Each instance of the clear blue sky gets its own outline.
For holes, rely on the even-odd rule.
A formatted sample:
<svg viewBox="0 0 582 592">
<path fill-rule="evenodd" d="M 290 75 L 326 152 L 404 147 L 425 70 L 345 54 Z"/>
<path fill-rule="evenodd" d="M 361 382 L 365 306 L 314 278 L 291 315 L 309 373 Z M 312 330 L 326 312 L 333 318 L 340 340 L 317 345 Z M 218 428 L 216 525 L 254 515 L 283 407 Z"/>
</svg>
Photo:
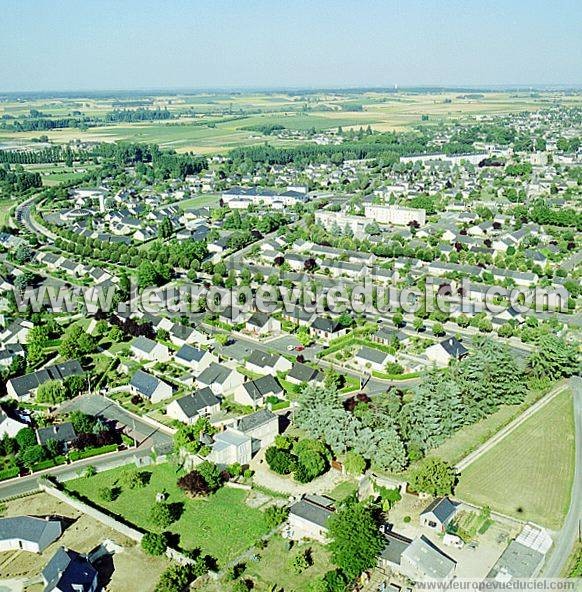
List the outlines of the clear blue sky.
<svg viewBox="0 0 582 592">
<path fill-rule="evenodd" d="M 2 0 L 0 4 L 0 91 L 164 88 L 371 86 L 450 85 L 582 84 L 582 0 L 311 0 Z"/>
</svg>

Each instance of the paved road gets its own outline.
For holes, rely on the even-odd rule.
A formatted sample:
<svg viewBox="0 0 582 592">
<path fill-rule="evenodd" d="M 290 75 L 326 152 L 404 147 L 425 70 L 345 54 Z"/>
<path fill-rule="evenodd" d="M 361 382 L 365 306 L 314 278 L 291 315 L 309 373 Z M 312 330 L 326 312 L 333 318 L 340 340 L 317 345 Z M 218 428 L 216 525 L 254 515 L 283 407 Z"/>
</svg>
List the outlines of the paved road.
<svg viewBox="0 0 582 592">
<path fill-rule="evenodd" d="M 49 242 L 53 242 L 57 237 L 54 233 L 34 220 L 31 215 L 31 209 L 36 206 L 35 201 L 38 197 L 35 195 L 18 205 L 15 211 L 15 218 L 18 223 L 26 227 L 27 229 L 36 234 L 42 236 Z"/>
<path fill-rule="evenodd" d="M 494 435 L 481 446 L 461 460 L 455 467 L 460 471 L 462 471 L 515 430 L 521 424 L 547 404 L 556 396 L 569 387 L 565 384 L 561 384 L 556 387 L 541 399 L 531 406 L 514 420 Z"/>
<path fill-rule="evenodd" d="M 151 425 L 138 416 L 124 409 L 101 395 L 94 394 L 92 395 L 83 395 L 65 403 L 59 408 L 58 413 L 68 413 L 75 410 L 94 416 L 101 416 L 111 421 L 116 421 L 141 434 L 144 438 L 140 447 L 167 446 L 172 443 L 172 437 L 169 432 L 167 433 Z"/>
<path fill-rule="evenodd" d="M 576 453 L 575 470 L 569 510 L 562 528 L 557 536 L 557 541 L 551 551 L 543 570 L 543 576 L 548 577 L 559 577 L 562 572 L 577 539 L 582 523 L 582 380 L 579 376 L 570 380 L 573 393 Z"/>
</svg>

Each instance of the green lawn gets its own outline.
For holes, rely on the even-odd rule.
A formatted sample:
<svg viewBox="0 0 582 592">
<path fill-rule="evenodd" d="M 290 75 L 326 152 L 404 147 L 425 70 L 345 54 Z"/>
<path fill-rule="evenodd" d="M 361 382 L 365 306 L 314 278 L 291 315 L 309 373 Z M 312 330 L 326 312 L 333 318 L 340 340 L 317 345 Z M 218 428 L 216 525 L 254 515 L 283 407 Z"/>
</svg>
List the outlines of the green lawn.
<svg viewBox="0 0 582 592">
<path fill-rule="evenodd" d="M 460 498 L 478 505 L 488 505 L 494 510 L 525 520 L 530 520 L 553 529 L 560 527 L 568 508 L 574 468 L 574 428 L 571 390 L 566 390 L 532 416 L 462 472 L 456 495 Z"/>
<path fill-rule="evenodd" d="M 251 508 L 244 503 L 248 492 L 224 487 L 208 498 L 191 500 L 176 485 L 178 476 L 175 465 L 167 463 L 150 467 L 144 470 L 151 473 L 150 483 L 141 489 L 123 490 L 117 499 L 111 502 L 102 501 L 97 494 L 102 487 L 113 487 L 126 467 L 103 472 L 89 478 L 84 477 L 66 482 L 67 489 L 78 492 L 95 503 L 122 517 L 129 522 L 143 529 L 157 531 L 156 527 L 149 521 L 149 512 L 158 492 L 164 491 L 168 492 L 168 502 L 183 504 L 183 512 L 179 520 L 169 527 L 170 531 L 180 536 L 180 547 L 187 550 L 197 548 L 214 557 L 222 564 L 235 558 L 269 531 L 261 510 Z"/>
</svg>

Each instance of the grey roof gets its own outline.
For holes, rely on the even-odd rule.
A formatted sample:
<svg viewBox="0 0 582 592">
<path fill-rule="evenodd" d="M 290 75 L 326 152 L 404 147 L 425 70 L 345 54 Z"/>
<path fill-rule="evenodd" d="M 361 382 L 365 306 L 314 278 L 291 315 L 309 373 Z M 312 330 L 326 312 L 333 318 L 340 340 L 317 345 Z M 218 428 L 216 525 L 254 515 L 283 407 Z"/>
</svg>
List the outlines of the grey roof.
<svg viewBox="0 0 582 592">
<path fill-rule="evenodd" d="M 440 342 L 440 344 L 451 357 L 458 359 L 468 354 L 468 351 L 458 339 L 454 337 L 450 337 Z"/>
<path fill-rule="evenodd" d="M 185 415 L 190 418 L 198 415 L 200 411 L 207 407 L 211 407 L 220 404 L 219 400 L 208 386 L 191 394 L 176 400 L 176 402 Z"/>
<path fill-rule="evenodd" d="M 302 382 L 307 382 L 320 379 L 321 372 L 318 370 L 311 367 L 306 364 L 295 362 L 289 372 L 288 371 L 287 377 L 293 378 Z"/>
<path fill-rule="evenodd" d="M 416 566 L 417 570 L 421 572 L 429 578 L 447 578 L 456 567 L 456 562 L 441 551 L 425 537 L 423 536 L 416 539 L 402 552 L 402 556 L 407 558 L 408 561 Z"/>
<path fill-rule="evenodd" d="M 283 389 L 276 379 L 271 375 L 267 375 L 255 380 L 246 382 L 242 385 L 252 400 L 256 401 L 266 396 L 273 394 L 273 395 L 282 394 Z"/>
<path fill-rule="evenodd" d="M 8 381 L 12 386 L 18 396 L 23 396 L 27 394 L 32 390 L 37 388 L 42 384 L 50 380 L 62 380 L 70 376 L 83 374 L 83 369 L 77 360 L 70 360 L 63 363 L 53 365 L 22 376 L 13 378 Z"/>
<path fill-rule="evenodd" d="M 187 344 L 185 344 L 176 352 L 175 357 L 183 360 L 189 362 L 193 361 L 198 362 L 203 358 L 207 351 L 199 349 Z"/>
<path fill-rule="evenodd" d="M 69 443 L 73 441 L 77 436 L 72 424 L 69 422 L 37 429 L 38 442 L 42 445 L 46 445 L 49 440 L 54 440 L 58 442 Z"/>
<path fill-rule="evenodd" d="M 139 393 L 148 398 L 152 396 L 158 386 L 164 382 L 162 380 L 152 375 L 141 370 L 138 370 L 133 376 L 131 380 L 130 385 L 136 389 Z"/>
<path fill-rule="evenodd" d="M 12 540 L 13 539 L 30 542 L 38 544 L 41 552 L 53 542 L 58 539 L 62 532 L 61 523 L 57 520 L 49 520 L 42 518 L 27 516 L 0 518 L 0 541 Z"/>
<path fill-rule="evenodd" d="M 252 364 L 262 368 L 267 367 L 272 368 L 277 363 L 278 359 L 278 355 L 272 355 L 262 351 L 258 350 L 253 350 L 248 358 L 248 362 Z"/>
<path fill-rule="evenodd" d="M 237 423 L 237 429 L 244 433 L 251 431 L 268 423 L 274 420 L 278 422 L 278 417 L 269 410 L 267 409 L 263 409 L 239 419 Z"/>
<path fill-rule="evenodd" d="M 138 349 L 147 353 L 149 353 L 157 346 L 157 342 L 144 336 L 138 336 L 131 342 L 131 347 Z"/>
<path fill-rule="evenodd" d="M 318 330 L 323 331 L 329 333 L 333 333 L 343 329 L 340 323 L 334 320 L 324 317 L 317 317 L 312 324 L 312 328 Z"/>
<path fill-rule="evenodd" d="M 502 577 L 525 578 L 535 576 L 541 563 L 544 558 L 544 554 L 521 543 L 514 540 L 508 546 L 487 575 L 488 578 L 496 578 L 498 575 Z"/>
<path fill-rule="evenodd" d="M 249 324 L 260 328 L 264 326 L 269 322 L 270 316 L 265 313 L 261 312 L 255 312 L 249 319 L 247 322 Z"/>
<path fill-rule="evenodd" d="M 322 496 L 306 496 L 291 506 L 290 513 L 321 527 L 326 527 L 328 518 L 333 514 L 333 500 Z"/>
<path fill-rule="evenodd" d="M 218 384 L 224 383 L 232 371 L 230 368 L 217 363 L 213 362 L 198 376 L 198 382 L 205 385 Z"/>
<path fill-rule="evenodd" d="M 356 357 L 375 363 L 382 364 L 387 360 L 387 354 L 379 350 L 364 346 L 360 349 L 356 355 Z"/>
<path fill-rule="evenodd" d="M 181 324 L 176 323 L 171 327 L 170 332 L 171 334 L 179 339 L 186 340 L 191 336 L 194 331 L 194 329 Z"/>
<path fill-rule="evenodd" d="M 54 591 L 63 592 L 87 592 L 92 589 L 98 574 L 97 570 L 91 565 L 86 556 L 80 554 L 75 551 L 60 547 L 42 571 L 43 578 L 46 583 L 45 592 L 50 592 Z"/>
<path fill-rule="evenodd" d="M 391 532 L 383 532 L 385 545 L 380 554 L 381 558 L 396 565 L 400 565 L 401 556 L 404 551 L 412 542 L 412 540 L 398 534 Z"/>
<path fill-rule="evenodd" d="M 434 500 L 421 513 L 421 515 L 432 513 L 443 525 L 453 516 L 457 509 L 455 504 L 450 501 L 448 497 L 442 497 Z"/>
</svg>

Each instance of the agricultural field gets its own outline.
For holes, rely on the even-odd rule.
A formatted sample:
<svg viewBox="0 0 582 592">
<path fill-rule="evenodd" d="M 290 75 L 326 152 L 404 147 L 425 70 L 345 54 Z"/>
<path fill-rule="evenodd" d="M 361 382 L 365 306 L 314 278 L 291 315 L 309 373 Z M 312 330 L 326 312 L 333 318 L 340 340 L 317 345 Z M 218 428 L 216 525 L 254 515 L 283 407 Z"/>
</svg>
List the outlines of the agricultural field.
<svg viewBox="0 0 582 592">
<path fill-rule="evenodd" d="M 106 502 L 99 498 L 98 491 L 105 487 L 113 487 L 126 469 L 122 468 L 99 473 L 92 477 L 84 477 L 66 482 L 67 489 L 76 492 L 140 528 L 153 531 L 159 530 L 151 523 L 149 516 L 150 508 L 155 502 L 157 493 L 164 491 L 168 494 L 167 502 L 181 505 L 182 511 L 180 518 L 169 527 L 169 531 L 179 536 L 179 547 L 188 550 L 198 548 L 204 553 L 216 558 L 219 564 L 233 560 L 268 532 L 262 511 L 245 504 L 248 492 L 241 490 L 224 487 L 208 498 L 191 500 L 177 487 L 176 482 L 180 474 L 174 465 L 166 463 L 153 466 L 143 470 L 151 474 L 148 484 L 141 488 L 122 490 L 119 496 L 114 501 Z"/>
<path fill-rule="evenodd" d="M 494 510 L 525 520 L 529 520 L 553 529 L 560 527 L 568 508 L 574 469 L 574 436 L 572 392 L 566 389 L 469 466 L 462 472 L 456 494 L 459 498 L 481 506 L 488 505 Z"/>
<path fill-rule="evenodd" d="M 312 93 L 242 93 L 220 94 L 199 93 L 162 96 L 129 96 L 125 98 L 92 97 L 80 98 L 33 98 L 16 100 L 9 96 L 0 99 L 0 116 L 25 117 L 33 108 L 49 118 L 67 117 L 73 114 L 102 119 L 115 109 L 166 109 L 172 113 L 173 119 L 150 122 L 142 121 L 131 123 L 105 123 L 83 129 L 65 128 L 44 131 L 18 132 L 0 128 L 0 143 L 26 143 L 42 135 L 54 143 L 67 143 L 73 140 L 109 142 L 123 140 L 158 144 L 163 147 L 175 149 L 179 152 L 217 153 L 245 145 L 260 144 L 267 141 L 277 145 L 290 145 L 294 140 L 267 136 L 253 129 L 259 126 L 280 125 L 288 130 L 303 131 L 311 129 L 322 131 L 342 127 L 346 129 L 370 126 L 377 131 L 401 131 L 417 126 L 432 126 L 447 121 L 478 116 L 539 110 L 557 100 L 565 104 L 579 104 L 581 98 L 560 93 L 498 92 L 461 93 L 452 91 L 416 92 L 412 91 L 380 92 L 321 91 Z"/>
</svg>

